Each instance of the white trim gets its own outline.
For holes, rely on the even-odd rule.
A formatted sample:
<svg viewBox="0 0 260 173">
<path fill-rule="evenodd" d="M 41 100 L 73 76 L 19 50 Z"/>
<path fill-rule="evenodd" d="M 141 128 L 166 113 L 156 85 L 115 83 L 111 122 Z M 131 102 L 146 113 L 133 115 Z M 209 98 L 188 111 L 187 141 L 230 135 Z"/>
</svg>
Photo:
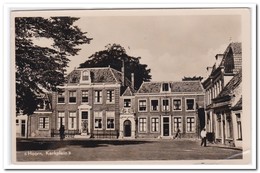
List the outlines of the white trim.
<svg viewBox="0 0 260 173">
<path fill-rule="evenodd" d="M 149 98 L 150 102 L 149 101 L 150 107 L 150 112 L 159 112 L 160 110 L 160 98 Z M 157 110 L 152 110 L 152 105 L 151 101 L 153 100 L 157 100 L 158 101 L 158 105 L 157 108 L 158 106 Z"/>
<path fill-rule="evenodd" d="M 172 121 L 171 123 L 172 119 L 171 117 L 173 116 L 170 115 L 164 116 L 166 115 L 162 115 L 161 118 L 161 136 L 164 137 L 171 137 L 172 135 Z M 164 132 L 163 127 L 164 129 L 163 119 L 165 118 L 169 118 L 169 136 L 164 136 L 163 134 Z"/>
<path fill-rule="evenodd" d="M 115 89 L 107 89 L 105 90 L 106 92 L 105 92 L 106 98 L 106 104 L 115 104 Z M 108 95 L 107 91 L 108 93 L 108 91 L 112 91 L 113 93 L 112 102 L 109 102 L 107 99 Z"/>
<path fill-rule="evenodd" d="M 89 102 L 89 90 L 81 90 L 81 103 L 84 104 L 88 104 Z M 83 98 L 82 100 L 83 96 L 83 92 L 87 92 L 88 101 L 87 102 L 83 102 Z"/>
<path fill-rule="evenodd" d="M 93 111 L 94 116 L 93 121 L 94 128 L 92 129 L 97 130 L 103 130 L 104 128 L 103 112 L 104 111 Z M 95 122 L 95 120 L 96 118 L 101 119 L 101 128 L 97 128 Z"/>
<path fill-rule="evenodd" d="M 164 112 L 165 111 L 170 112 L 171 108 L 171 99 L 169 98 L 161 98 L 161 111 Z M 168 100 L 168 110 L 164 110 L 163 101 L 164 100 Z"/>
<path fill-rule="evenodd" d="M 181 96 L 190 95 L 194 96 L 192 95 L 196 96 L 203 95 L 204 97 L 205 93 L 201 92 L 192 92 L 188 93 L 190 92 L 187 92 L 183 93 L 185 92 L 173 93 L 172 92 L 170 93 L 136 93 L 135 96 L 140 96 L 138 97 L 147 96 L 156 96 L 160 97 L 165 96 L 165 94 L 167 94 L 167 96 L 171 97 L 172 96 Z"/>
<path fill-rule="evenodd" d="M 196 111 L 196 99 L 195 98 L 185 98 L 185 111 L 188 112 L 192 112 Z M 192 110 L 187 110 L 187 100 L 191 100 L 192 99 L 194 100 L 194 104 L 193 108 L 195 109 Z"/>
<path fill-rule="evenodd" d="M 115 111 L 107 111 L 105 112 L 106 116 L 105 114 L 106 118 L 106 121 L 105 119 L 106 124 L 105 129 L 108 130 L 115 130 Z M 113 118 L 114 120 L 114 128 L 107 128 L 107 119 L 109 118 Z M 110 113 L 109 112 L 114 114 L 112 115 L 107 114 Z"/>
<path fill-rule="evenodd" d="M 138 103 L 137 101 L 138 107 L 138 112 L 147 112 L 148 110 L 148 105 L 147 98 L 142 98 L 144 99 L 138 99 Z M 144 111 L 140 111 L 140 108 L 139 101 L 142 101 L 140 100 L 145 100 L 146 102 L 146 110 Z"/>
<path fill-rule="evenodd" d="M 141 116 L 139 117 L 138 118 L 138 124 L 137 125 L 138 133 L 146 133 L 148 132 L 147 128 L 148 129 L 147 125 L 148 125 L 147 119 L 148 120 L 147 116 Z M 146 121 L 146 126 L 145 131 L 140 131 L 140 127 L 139 129 L 140 125 L 140 119 L 144 119 L 145 117 Z"/>
<path fill-rule="evenodd" d="M 93 97 L 94 99 L 94 104 L 103 104 L 103 100 L 104 98 L 103 93 L 103 89 L 96 89 L 95 88 Z M 100 102 L 96 102 L 96 91 L 102 91 L 99 93 L 102 93 L 98 96 L 100 97 L 101 96 Z"/>
<path fill-rule="evenodd" d="M 151 116 L 150 119 L 150 132 L 153 133 L 160 133 L 160 116 Z M 154 118 L 158 118 L 158 131 L 152 131 L 152 119 Z"/>
<path fill-rule="evenodd" d="M 183 116 L 173 116 L 172 118 L 173 122 L 172 123 L 173 127 L 172 125 L 173 129 L 172 127 L 172 133 L 177 133 L 174 131 L 175 123 L 174 118 L 181 118 L 181 127 L 179 127 L 179 128 L 182 134 L 183 132 L 183 125 L 184 121 L 183 120 Z"/>
<path fill-rule="evenodd" d="M 176 97 L 172 98 L 172 111 L 177 112 L 183 111 L 182 110 L 183 102 L 181 97 Z M 180 110 L 174 110 L 174 100 L 180 100 L 181 101 Z"/>
<path fill-rule="evenodd" d="M 68 104 L 77 104 L 77 99 L 78 101 L 77 94 L 77 90 L 72 90 L 68 90 Z M 70 102 L 70 92 L 72 92 L 75 91 L 76 94 L 75 99 L 76 97 L 76 102 Z"/>
<path fill-rule="evenodd" d="M 196 133 L 196 128 L 197 124 L 196 120 L 196 116 L 187 116 L 185 117 L 186 119 L 185 125 L 186 123 L 185 127 L 186 125 L 186 133 L 192 134 L 190 133 Z M 189 118 L 194 118 L 194 131 L 189 131 L 191 132 L 187 131 L 188 127 L 187 129 L 188 123 L 187 119 Z"/>
<path fill-rule="evenodd" d="M 69 111 L 68 120 L 68 130 L 76 130 L 77 128 L 77 111 Z M 72 129 L 71 124 L 72 123 L 71 118 L 75 118 L 74 121 L 74 126 Z M 75 116 L 71 116 L 71 113 L 75 113 Z"/>
<path fill-rule="evenodd" d="M 49 116 L 39 116 L 38 119 L 38 130 L 42 131 L 47 130 L 51 129 L 50 128 L 50 122 L 51 120 Z M 48 118 L 49 119 L 48 124 L 48 128 L 40 128 L 40 118 Z"/>
<path fill-rule="evenodd" d="M 56 88 L 67 89 L 82 89 L 80 88 L 91 89 L 101 88 L 112 87 L 110 88 L 115 87 L 119 87 L 122 85 L 118 84 L 110 84 L 106 83 L 98 84 L 93 83 L 89 84 L 76 83 L 75 85 L 71 85 L 59 86 Z"/>
</svg>

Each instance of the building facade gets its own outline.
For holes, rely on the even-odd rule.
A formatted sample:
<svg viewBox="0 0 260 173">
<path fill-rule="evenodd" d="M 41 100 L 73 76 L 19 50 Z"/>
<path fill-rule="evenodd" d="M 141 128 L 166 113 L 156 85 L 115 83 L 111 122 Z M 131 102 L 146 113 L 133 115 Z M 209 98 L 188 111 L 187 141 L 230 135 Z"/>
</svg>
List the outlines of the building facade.
<svg viewBox="0 0 260 173">
<path fill-rule="evenodd" d="M 67 77 L 67 81 L 64 86 L 60 86 L 61 92 L 53 94 L 53 123 L 52 130 L 54 135 L 57 134 L 61 125 L 65 125 L 65 134 L 80 138 L 88 138 L 92 137 L 97 138 L 115 138 L 119 136 L 119 116 L 120 118 L 119 100 L 121 93 L 126 87 L 130 85 L 130 81 L 124 78 L 124 74 L 112 68 L 109 67 L 105 68 L 79 68 L 72 71 Z"/>
<path fill-rule="evenodd" d="M 212 67 L 208 67 L 209 75 L 207 79 L 203 83 L 204 88 L 206 91 L 205 104 L 206 102 L 206 123 L 207 131 L 211 134 L 211 138 L 212 142 L 230 145 L 235 146 L 241 146 L 242 136 L 242 127 L 241 123 L 242 107 L 242 91 L 241 87 L 242 79 L 242 50 L 241 43 L 230 43 L 223 54 L 218 54 L 215 56 L 216 62 Z"/>
<path fill-rule="evenodd" d="M 201 126 L 205 127 L 203 123 L 204 115 L 204 111 L 200 111 L 198 110 L 202 109 L 204 110 L 204 91 L 200 81 L 183 81 L 179 82 L 144 82 L 139 89 L 135 95 L 135 105 L 137 126 L 136 135 L 139 138 L 173 138 L 179 128 L 181 133 L 181 137 L 186 138 L 198 138 L 200 132 Z M 201 112 L 203 115 L 198 115 L 199 112 Z"/>
</svg>

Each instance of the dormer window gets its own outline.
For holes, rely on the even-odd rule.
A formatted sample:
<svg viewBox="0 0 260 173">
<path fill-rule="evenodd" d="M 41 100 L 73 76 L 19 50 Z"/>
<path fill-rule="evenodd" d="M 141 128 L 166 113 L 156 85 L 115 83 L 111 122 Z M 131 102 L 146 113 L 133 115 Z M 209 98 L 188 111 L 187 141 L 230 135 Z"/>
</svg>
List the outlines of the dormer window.
<svg viewBox="0 0 260 173">
<path fill-rule="evenodd" d="M 82 78 L 83 81 L 89 81 L 89 75 L 88 71 L 83 71 Z"/>
<path fill-rule="evenodd" d="M 163 83 L 162 86 L 162 92 L 169 92 L 170 91 L 170 87 L 169 83 Z"/>
<path fill-rule="evenodd" d="M 81 82 L 84 83 L 90 83 L 91 81 L 90 76 L 90 72 L 88 70 L 84 70 L 83 72 L 82 70 L 81 77 Z"/>
</svg>

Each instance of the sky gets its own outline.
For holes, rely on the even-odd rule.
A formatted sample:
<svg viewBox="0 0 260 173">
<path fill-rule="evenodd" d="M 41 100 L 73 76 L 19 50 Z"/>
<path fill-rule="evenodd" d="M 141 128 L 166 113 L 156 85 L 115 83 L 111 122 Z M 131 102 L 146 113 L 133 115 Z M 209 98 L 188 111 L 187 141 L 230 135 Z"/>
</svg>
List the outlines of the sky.
<svg viewBox="0 0 260 173">
<path fill-rule="evenodd" d="M 115 43 L 119 44 L 125 48 L 128 55 L 137 57 L 141 57 L 140 63 L 149 65 L 147 66 L 151 69 L 152 81 L 180 81 L 184 76 L 188 77 L 199 76 L 206 77 L 206 67 L 211 66 L 215 63 L 215 55 L 224 52 L 230 42 L 241 42 L 241 33 L 242 27 L 241 16 L 238 12 L 232 13 L 230 9 L 225 11 L 207 10 L 180 10 L 177 12 L 173 10 L 153 10 L 152 12 L 148 10 L 136 10 L 122 11 L 115 13 L 108 11 L 105 12 L 99 11 L 95 13 L 85 13 L 75 14 L 81 18 L 75 23 L 82 31 L 87 32 L 87 36 L 94 39 L 90 43 L 79 47 L 82 49 L 77 56 L 70 57 L 71 61 L 67 70 L 68 73 L 85 61 L 93 54 L 98 51 L 104 50 L 106 45 Z"/>
</svg>

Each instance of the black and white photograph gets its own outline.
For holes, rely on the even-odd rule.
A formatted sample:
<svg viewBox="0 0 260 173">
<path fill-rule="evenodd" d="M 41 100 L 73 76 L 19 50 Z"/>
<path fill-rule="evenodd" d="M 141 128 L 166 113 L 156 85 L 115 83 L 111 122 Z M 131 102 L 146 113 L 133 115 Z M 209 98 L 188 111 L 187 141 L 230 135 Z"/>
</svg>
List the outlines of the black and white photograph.
<svg viewBox="0 0 260 173">
<path fill-rule="evenodd" d="M 249 165 L 252 161 L 252 127 L 250 75 L 251 63 L 251 8 L 213 8 L 117 9 L 42 10 L 19 10 L 11 12 L 10 23 L 11 43 L 12 107 L 11 129 L 12 139 L 12 162 L 19 165 L 42 164 L 83 164 L 100 163 L 114 165 L 120 164 L 177 165 L 204 164 L 225 165 Z"/>
</svg>

